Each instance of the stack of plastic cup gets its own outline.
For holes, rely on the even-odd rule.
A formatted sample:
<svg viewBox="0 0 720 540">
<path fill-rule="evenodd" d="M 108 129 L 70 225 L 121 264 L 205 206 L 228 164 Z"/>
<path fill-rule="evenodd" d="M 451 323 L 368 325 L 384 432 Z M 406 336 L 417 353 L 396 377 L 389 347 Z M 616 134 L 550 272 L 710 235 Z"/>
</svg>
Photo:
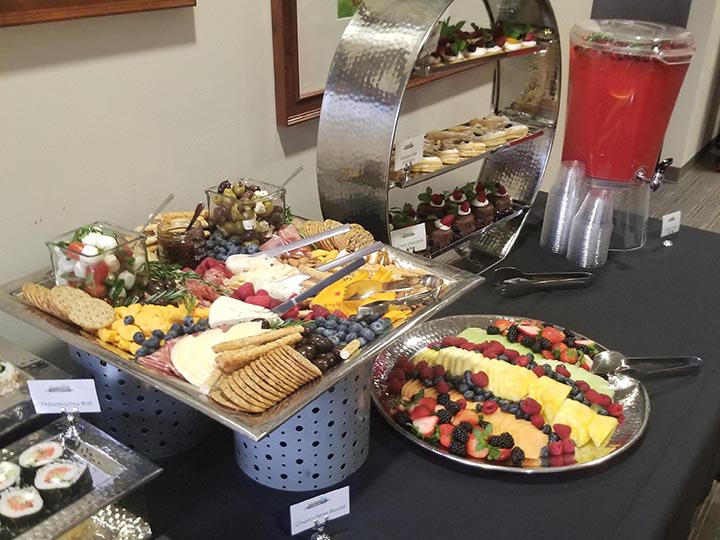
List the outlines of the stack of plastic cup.
<svg viewBox="0 0 720 540">
<path fill-rule="evenodd" d="M 585 166 L 582 162 L 575 160 L 561 162 L 560 176 L 550 190 L 548 195 L 540 241 L 540 246 L 549 251 L 562 254 L 567 251 L 572 220 L 576 213 L 587 192 L 587 184 L 585 176 Z"/>
<path fill-rule="evenodd" d="M 581 267 L 589 268 L 602 266 L 606 263 L 613 229 L 613 210 L 615 194 L 613 190 L 592 185 L 572 222 L 567 251 L 567 260 Z"/>
</svg>

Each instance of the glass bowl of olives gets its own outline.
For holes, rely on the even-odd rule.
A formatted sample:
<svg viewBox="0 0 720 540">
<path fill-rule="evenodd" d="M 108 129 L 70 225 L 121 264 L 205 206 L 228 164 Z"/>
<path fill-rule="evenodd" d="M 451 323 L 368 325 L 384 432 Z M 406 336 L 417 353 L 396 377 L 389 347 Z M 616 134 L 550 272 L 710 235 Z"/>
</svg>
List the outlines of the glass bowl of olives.
<svg viewBox="0 0 720 540">
<path fill-rule="evenodd" d="M 246 178 L 233 181 L 225 180 L 216 187 L 207 188 L 206 192 L 208 203 L 208 219 L 211 231 L 220 233 L 224 239 L 231 240 L 237 244 L 247 246 L 253 244 L 258 246 L 275 233 L 286 221 L 285 188 L 280 187 Z"/>
</svg>

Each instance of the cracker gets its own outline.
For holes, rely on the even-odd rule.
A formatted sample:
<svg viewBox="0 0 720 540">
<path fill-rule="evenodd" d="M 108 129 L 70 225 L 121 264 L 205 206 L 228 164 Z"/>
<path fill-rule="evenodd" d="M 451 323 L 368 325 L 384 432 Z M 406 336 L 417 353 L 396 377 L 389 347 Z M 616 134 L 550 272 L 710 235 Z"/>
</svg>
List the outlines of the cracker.
<svg viewBox="0 0 720 540">
<path fill-rule="evenodd" d="M 281 347 L 278 352 L 286 358 L 290 360 L 314 379 L 322 375 L 322 371 L 316 366 L 301 354 L 291 347 Z"/>
<path fill-rule="evenodd" d="M 245 368 L 235 373 L 232 377 L 239 379 L 244 383 L 247 388 L 251 388 L 262 397 L 275 403 L 283 399 L 288 394 L 281 394 L 273 387 L 267 384 L 248 369 Z"/>
<path fill-rule="evenodd" d="M 238 409 L 247 412 L 251 412 L 255 413 L 262 412 L 267 409 L 265 408 L 258 406 L 248 401 L 242 396 L 239 395 L 230 387 L 227 378 L 220 383 L 220 389 L 225 396 L 236 405 Z"/>
<path fill-rule="evenodd" d="M 230 400 L 219 390 L 214 390 L 210 392 L 210 396 L 213 400 L 221 405 L 234 410 L 239 410 L 237 406 Z"/>
<path fill-rule="evenodd" d="M 256 374 L 261 379 L 281 392 L 287 392 L 286 396 L 298 389 L 298 385 L 289 381 L 278 374 L 273 366 L 264 357 L 247 367 Z"/>
<path fill-rule="evenodd" d="M 269 368 L 273 370 L 279 377 L 283 377 L 298 388 L 302 386 L 308 382 L 308 378 L 306 374 L 300 371 L 288 361 L 279 357 L 274 357 L 267 356 L 267 361 Z"/>
<path fill-rule="evenodd" d="M 302 325 L 295 325 L 269 331 L 253 336 L 219 343 L 211 348 L 217 353 L 238 349 L 245 347 L 262 345 L 286 336 L 292 335 L 296 333 L 301 333 L 303 329 Z"/>
<path fill-rule="evenodd" d="M 262 345 L 250 347 L 245 347 L 241 349 L 223 352 L 216 357 L 216 365 L 226 374 L 232 373 L 280 346 L 287 345 L 291 345 L 300 341 L 302 337 L 300 333 L 295 332 L 291 334 Z"/>
<path fill-rule="evenodd" d="M 87 330 L 97 330 L 105 327 L 111 324 L 115 319 L 115 313 L 112 307 L 102 300 L 95 298 L 88 298 L 71 306 L 68 311 L 68 317 L 71 322 Z"/>
<path fill-rule="evenodd" d="M 250 404 L 265 410 L 274 404 L 274 403 L 257 395 L 251 390 L 248 389 L 233 377 L 231 376 L 226 379 L 229 389 L 233 391 L 235 395 L 243 399 Z"/>
</svg>

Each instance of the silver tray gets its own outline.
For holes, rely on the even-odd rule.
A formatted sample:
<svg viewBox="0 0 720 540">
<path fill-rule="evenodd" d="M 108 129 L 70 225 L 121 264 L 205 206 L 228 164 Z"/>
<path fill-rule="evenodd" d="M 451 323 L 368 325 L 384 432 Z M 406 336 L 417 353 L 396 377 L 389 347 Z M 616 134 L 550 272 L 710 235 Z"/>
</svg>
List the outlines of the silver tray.
<svg viewBox="0 0 720 540">
<path fill-rule="evenodd" d="M 608 446 L 616 446 L 615 450 L 604 456 L 587 461 L 564 466 L 546 467 L 516 467 L 463 457 L 455 456 L 416 437 L 401 428 L 390 416 L 389 411 L 391 398 L 386 391 L 386 377 L 400 354 L 411 357 L 432 341 L 437 340 L 449 335 L 455 335 L 472 326 L 484 328 L 495 320 L 500 319 L 516 320 L 528 318 L 493 315 L 462 315 L 437 319 L 426 323 L 414 329 L 392 344 L 375 359 L 372 369 L 373 386 L 372 397 L 377 407 L 385 419 L 399 432 L 417 444 L 429 451 L 444 458 L 475 468 L 521 474 L 555 473 L 583 469 L 600 465 L 620 455 L 639 441 L 647 426 L 650 409 L 649 397 L 643 385 L 635 379 L 623 375 L 610 376 L 609 381 L 615 392 L 615 400 L 623 405 L 625 422 L 618 427 L 610 441 Z M 587 337 L 577 334 L 580 339 L 588 339 Z"/>
<path fill-rule="evenodd" d="M 421 322 L 426 320 L 474 287 L 484 282 L 484 278 L 462 270 L 432 262 L 426 259 L 386 245 L 385 250 L 389 253 L 395 263 L 406 268 L 422 269 L 442 278 L 446 286 L 437 301 L 420 309 L 400 326 L 365 347 L 354 356 L 330 369 L 319 379 L 305 386 L 266 412 L 255 415 L 232 411 L 217 404 L 189 383 L 158 374 L 107 349 L 92 337 L 75 327 L 26 304 L 21 298 L 21 285 L 28 282 L 52 285 L 52 280 L 47 270 L 38 271 L 0 287 L 0 309 L 130 374 L 190 406 L 232 429 L 258 441 L 293 416 L 305 406 L 363 364 L 371 361 L 382 349 Z"/>
<path fill-rule="evenodd" d="M 75 419 L 75 424 L 81 433 L 79 439 L 73 444 L 66 444 L 66 453 L 73 458 L 87 463 L 93 482 L 92 490 L 78 499 L 49 516 L 44 521 L 14 537 L 15 540 L 51 540 L 81 523 L 97 512 L 159 475 L 162 469 L 113 439 L 95 427 L 81 419 Z M 62 440 L 62 435 L 68 424 L 64 417 L 0 450 L 0 460 L 15 460 L 24 449 L 40 442 L 50 440 Z"/>
<path fill-rule="evenodd" d="M 40 379 L 64 379 L 69 378 L 68 374 L 31 353 L 20 348 L 0 337 L 0 360 L 13 364 L 19 372 L 20 386 L 16 389 L 0 397 L 0 437 L 3 437 L 38 417 L 29 395 L 27 380 Z"/>
<path fill-rule="evenodd" d="M 145 520 L 119 506 L 109 505 L 95 514 L 88 520 L 62 536 L 58 540 L 149 540 L 152 536 L 151 528 Z"/>
</svg>

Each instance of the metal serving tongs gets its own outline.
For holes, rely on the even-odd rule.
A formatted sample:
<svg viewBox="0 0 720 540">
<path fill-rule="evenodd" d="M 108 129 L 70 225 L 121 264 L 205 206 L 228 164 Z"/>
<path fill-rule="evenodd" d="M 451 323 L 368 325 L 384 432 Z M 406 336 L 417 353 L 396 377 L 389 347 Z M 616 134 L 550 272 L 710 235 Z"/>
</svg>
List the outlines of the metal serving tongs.
<svg viewBox="0 0 720 540">
<path fill-rule="evenodd" d="M 700 371 L 702 364 L 702 359 L 696 356 L 660 357 L 625 357 L 621 352 L 608 350 L 599 353 L 594 356 L 591 371 L 596 374 L 600 375 L 621 374 L 644 380 L 650 379 L 692 375 L 697 375 Z"/>
<path fill-rule="evenodd" d="M 588 272 L 529 273 L 525 273 L 514 267 L 503 267 L 495 270 L 492 280 L 492 286 L 501 288 L 501 295 L 508 297 L 517 297 L 539 291 L 585 288 L 590 286 L 593 282 L 593 274 Z"/>
<path fill-rule="evenodd" d="M 436 299 L 442 286 L 440 285 L 435 288 L 392 300 L 371 302 L 361 306 L 358 308 L 357 317 L 360 319 L 367 317 L 375 318 L 384 315 L 392 305 L 412 305 L 421 303 L 428 299 Z"/>
<path fill-rule="evenodd" d="M 259 251 L 250 256 L 264 255 L 268 257 L 276 257 L 280 255 L 335 236 L 346 233 L 350 231 L 350 224 L 345 224 L 322 232 L 315 235 L 309 236 L 290 243 L 263 251 Z"/>
</svg>

